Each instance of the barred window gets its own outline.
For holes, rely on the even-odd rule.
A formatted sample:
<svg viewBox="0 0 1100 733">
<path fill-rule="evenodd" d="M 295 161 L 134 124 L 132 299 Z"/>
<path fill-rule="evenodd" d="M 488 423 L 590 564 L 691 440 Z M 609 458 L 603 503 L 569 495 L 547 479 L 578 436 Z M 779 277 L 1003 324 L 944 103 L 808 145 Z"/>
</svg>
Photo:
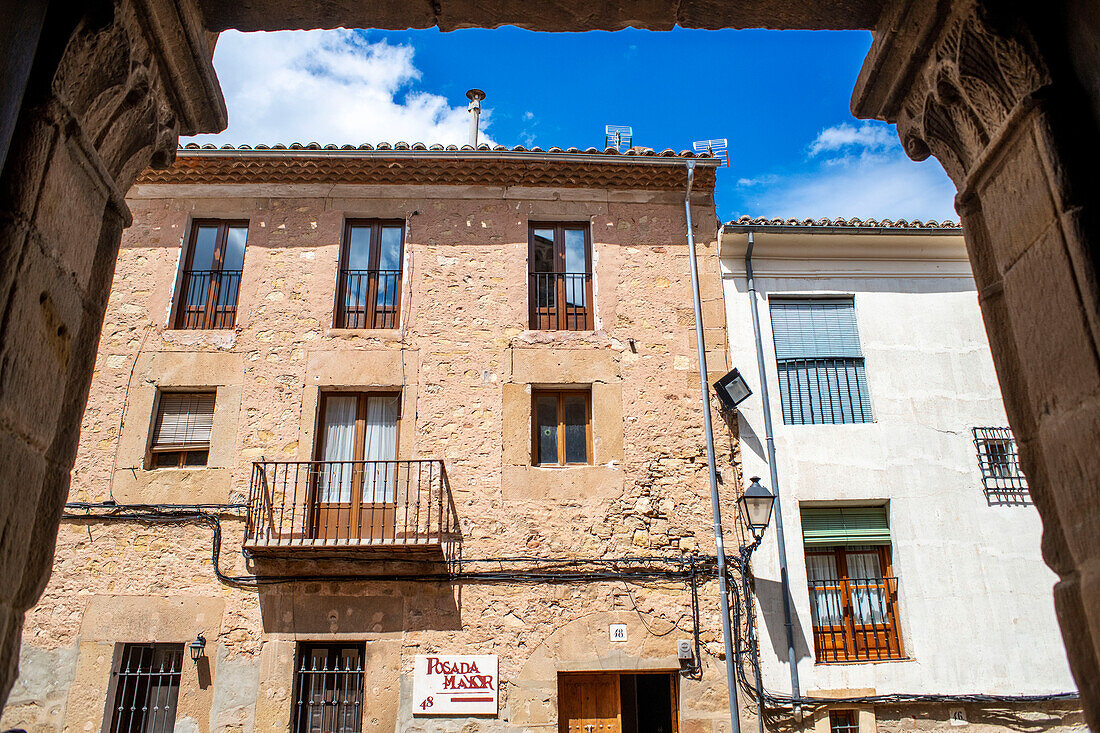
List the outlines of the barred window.
<svg viewBox="0 0 1100 733">
<path fill-rule="evenodd" d="M 207 465 L 215 401 L 215 392 L 160 393 L 151 447 L 151 460 L 149 465 L 153 468 L 176 467 L 201 467 Z"/>
<path fill-rule="evenodd" d="M 294 733 L 360 733 L 363 719 L 363 691 L 364 677 L 363 666 L 364 644 L 300 644 L 295 684 Z"/>
<path fill-rule="evenodd" d="M 334 324 L 335 328 L 393 329 L 398 328 L 404 234 L 404 222 L 400 220 L 354 220 L 347 222 L 341 249 Z"/>
<path fill-rule="evenodd" d="M 856 327 L 853 298 L 807 299 L 776 298 L 771 300 L 770 307 L 783 414 L 785 424 L 830 424 L 871 422 L 872 416 L 863 356 Z"/>
<path fill-rule="evenodd" d="M 829 712 L 830 726 L 830 733 L 858 733 L 859 729 L 857 718 L 857 712 L 854 710 L 833 710 Z"/>
<path fill-rule="evenodd" d="M 1028 498 L 1028 488 L 1026 478 L 1020 467 L 1017 445 L 1010 429 L 1006 427 L 975 427 L 973 431 L 978 460 L 982 474 L 984 489 L 989 499 L 1010 503 L 1026 502 Z"/>
<path fill-rule="evenodd" d="M 174 728 L 183 654 L 183 644 L 123 644 L 113 669 L 111 683 L 113 691 L 107 695 L 111 704 L 109 733 L 151 733 L 155 731 L 170 731 Z"/>
</svg>

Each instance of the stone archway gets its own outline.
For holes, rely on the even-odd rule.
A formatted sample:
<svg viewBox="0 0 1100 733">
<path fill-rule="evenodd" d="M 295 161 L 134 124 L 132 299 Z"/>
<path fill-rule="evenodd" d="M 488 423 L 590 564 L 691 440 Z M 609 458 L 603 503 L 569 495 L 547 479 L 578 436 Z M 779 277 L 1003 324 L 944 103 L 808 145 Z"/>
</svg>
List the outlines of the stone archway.
<svg viewBox="0 0 1100 733">
<path fill-rule="evenodd" d="M 704 0 L 658 3 L 627 0 L 595 7 L 585 0 L 485 4 L 474 0 L 392 2 L 284 0 L 226 3 L 219 0 L 94 0 L 80 4 L 49 0 L 0 0 L 9 63 L 0 70 L 0 442 L 0 690 L 6 696 L 14 677 L 23 612 L 41 595 L 49 570 L 121 232 L 130 222 L 123 196 L 141 169 L 171 164 L 179 135 L 223 130 L 227 115 L 210 61 L 217 31 L 321 27 L 495 27 L 505 24 L 551 31 L 637 27 L 874 29 L 877 37 L 858 81 L 853 106 L 856 115 L 897 122 L 906 151 L 914 158 L 938 157 L 961 192 L 957 198 L 1005 401 L 1044 525 L 1043 556 L 1061 577 L 1054 594 L 1069 656 L 1091 724 L 1100 728 L 1100 312 L 1100 206 L 1094 172 L 1100 160 L 1100 7 L 1092 0 L 1037 4 L 1016 0 L 743 0 L 717 4 Z"/>
</svg>

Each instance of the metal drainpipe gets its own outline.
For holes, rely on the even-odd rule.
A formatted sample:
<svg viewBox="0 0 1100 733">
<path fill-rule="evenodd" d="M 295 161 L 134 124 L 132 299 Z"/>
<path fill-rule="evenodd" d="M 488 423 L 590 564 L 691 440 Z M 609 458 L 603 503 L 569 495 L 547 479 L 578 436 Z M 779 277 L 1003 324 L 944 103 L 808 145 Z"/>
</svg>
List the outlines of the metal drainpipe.
<svg viewBox="0 0 1100 733">
<path fill-rule="evenodd" d="M 750 230 L 745 258 L 747 285 L 751 308 L 756 350 L 761 399 L 763 404 L 764 423 L 770 479 L 775 497 L 774 509 L 781 578 L 781 587 L 792 691 L 792 697 L 798 700 L 800 693 L 790 602 L 790 592 L 782 509 L 777 472 L 776 458 L 768 386 L 762 342 L 754 276 L 751 259 L 754 246 L 754 235 Z M 800 712 L 800 706 L 796 701 L 794 708 L 796 720 Z"/>
<path fill-rule="evenodd" d="M 684 202 L 687 229 L 688 255 L 693 295 L 702 405 L 703 409 L 715 539 L 717 555 L 719 587 L 721 602 L 720 612 L 722 621 L 730 712 L 732 733 L 740 733 L 740 724 L 734 663 L 734 655 L 730 621 L 730 611 L 726 580 L 726 564 L 711 415 L 709 393 L 709 385 L 705 360 L 705 345 L 699 284 L 692 223 L 690 198 L 694 175 L 695 161 L 687 161 L 687 185 Z"/>
</svg>

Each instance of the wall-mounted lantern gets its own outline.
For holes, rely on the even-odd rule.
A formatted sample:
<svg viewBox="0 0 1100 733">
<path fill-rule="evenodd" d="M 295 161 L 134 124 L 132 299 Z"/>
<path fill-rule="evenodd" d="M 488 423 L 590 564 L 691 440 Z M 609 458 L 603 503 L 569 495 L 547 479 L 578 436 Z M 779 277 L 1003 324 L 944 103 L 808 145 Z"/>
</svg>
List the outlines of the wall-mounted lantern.
<svg viewBox="0 0 1100 733">
<path fill-rule="evenodd" d="M 197 663 L 204 654 L 206 640 L 200 631 L 195 640 L 191 641 L 188 646 L 192 660 Z"/>
<path fill-rule="evenodd" d="M 738 369 L 733 369 L 713 384 L 715 392 L 724 410 L 732 412 L 742 402 L 753 394 Z"/>
<path fill-rule="evenodd" d="M 750 485 L 738 500 L 741 511 L 755 539 L 759 540 L 770 522 L 775 496 L 759 483 L 759 477 L 751 477 Z"/>
</svg>

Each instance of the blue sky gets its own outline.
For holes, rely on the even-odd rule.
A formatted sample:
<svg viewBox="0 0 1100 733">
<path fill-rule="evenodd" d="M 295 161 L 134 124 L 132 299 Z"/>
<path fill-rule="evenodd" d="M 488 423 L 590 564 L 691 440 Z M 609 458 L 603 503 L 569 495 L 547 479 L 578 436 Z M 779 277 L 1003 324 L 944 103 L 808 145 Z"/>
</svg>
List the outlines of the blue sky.
<svg viewBox="0 0 1100 733">
<path fill-rule="evenodd" d="M 288 142 L 353 143 L 388 141 L 463 143 L 467 135 L 466 89 L 476 86 L 486 91 L 482 129 L 488 141 L 505 145 L 602 147 L 604 124 L 632 124 L 635 145 L 686 150 L 693 140 L 728 137 L 732 167 L 719 171 L 718 209 L 724 221 L 745 214 L 766 216 L 954 219 L 953 187 L 934 159 L 917 164 L 905 157 L 891 125 L 854 119 L 849 110 L 851 90 L 872 38 L 865 32 L 677 31 L 663 33 L 637 30 L 548 35 L 504 27 L 496 30 L 380 32 L 339 30 L 258 34 L 224 33 L 213 58 L 226 95 L 231 125 L 223 134 L 198 136 L 194 141 L 241 144 Z"/>
</svg>

